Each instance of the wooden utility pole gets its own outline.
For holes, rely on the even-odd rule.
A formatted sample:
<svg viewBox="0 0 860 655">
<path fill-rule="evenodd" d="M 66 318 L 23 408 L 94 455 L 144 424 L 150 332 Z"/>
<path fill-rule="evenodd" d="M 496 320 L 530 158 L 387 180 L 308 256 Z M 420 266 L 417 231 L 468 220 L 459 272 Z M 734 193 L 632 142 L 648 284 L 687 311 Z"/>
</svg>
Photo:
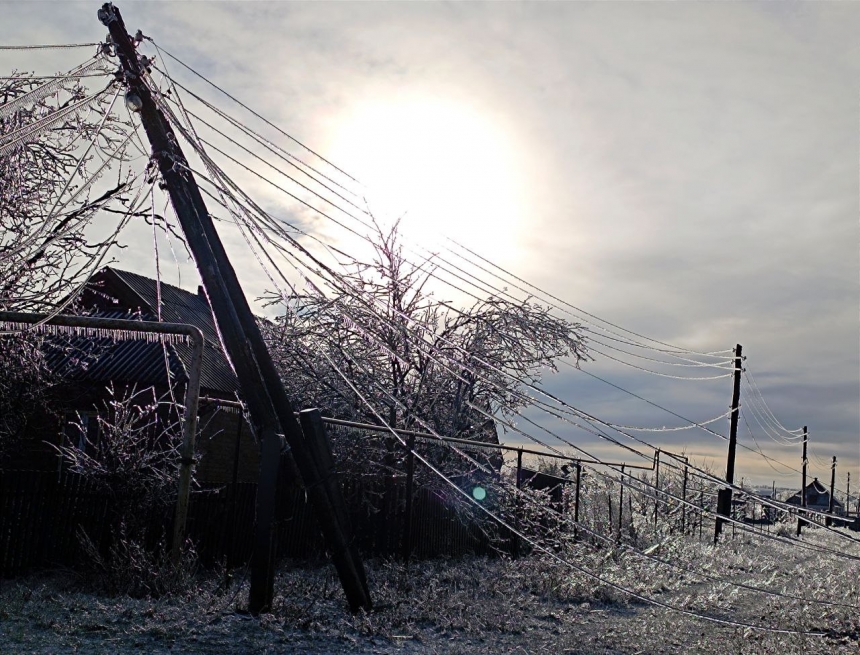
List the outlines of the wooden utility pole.
<svg viewBox="0 0 860 655">
<path fill-rule="evenodd" d="M 832 457 L 831 473 L 830 494 L 828 510 L 829 515 L 826 519 L 826 526 L 832 526 L 832 519 L 834 508 L 834 500 L 835 486 L 836 468 L 837 460 L 836 455 Z"/>
<path fill-rule="evenodd" d="M 735 349 L 734 358 L 735 366 L 733 378 L 733 389 L 730 420 L 730 430 L 726 474 L 726 483 L 733 486 L 736 454 L 737 432 L 739 413 L 740 391 L 742 368 L 742 346 L 738 343 Z M 718 491 L 718 498 L 717 517 L 715 521 L 715 529 L 714 540 L 716 544 L 722 530 L 723 520 L 720 516 L 727 517 L 731 516 L 732 496 L 732 490 L 730 486 Z"/>
<path fill-rule="evenodd" d="M 289 460 L 292 471 L 305 485 L 330 552 L 341 552 L 347 539 L 333 512 L 317 470 L 303 443 L 303 437 L 291 405 L 260 333 L 256 321 L 221 242 L 174 132 L 156 104 L 147 82 L 147 77 L 118 9 L 107 2 L 98 12 L 99 19 L 109 30 L 127 88 L 127 100 L 130 107 L 139 108 L 142 124 L 152 147 L 152 157 L 157 165 L 199 272 L 228 356 L 235 370 L 254 430 L 261 443 L 260 473 L 257 494 L 249 606 L 251 613 L 258 614 L 271 606 L 273 594 L 275 542 L 274 515 L 279 463 L 284 437 L 291 455 Z M 364 597 L 360 579 L 346 577 L 338 570 L 351 608 L 370 601 Z M 362 567 L 359 560 L 352 568 Z"/>
<path fill-rule="evenodd" d="M 803 426 L 803 433 L 802 458 L 802 485 L 800 493 L 801 508 L 806 508 L 807 504 L 805 491 L 807 482 L 807 458 L 808 436 L 807 426 Z M 804 520 L 800 514 L 798 518 L 796 534 L 800 537 L 804 521 Z"/>
</svg>

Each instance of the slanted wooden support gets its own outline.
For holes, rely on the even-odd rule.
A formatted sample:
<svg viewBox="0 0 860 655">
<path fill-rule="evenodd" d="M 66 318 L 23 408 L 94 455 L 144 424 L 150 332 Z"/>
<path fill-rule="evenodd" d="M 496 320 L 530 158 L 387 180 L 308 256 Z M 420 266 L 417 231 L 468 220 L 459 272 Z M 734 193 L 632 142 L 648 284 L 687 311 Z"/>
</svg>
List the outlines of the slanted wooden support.
<svg viewBox="0 0 860 655">
<path fill-rule="evenodd" d="M 227 354 L 235 370 L 253 429 L 262 444 L 248 609 L 256 615 L 270 608 L 273 597 L 275 540 L 274 517 L 279 465 L 282 451 L 289 451 L 288 460 L 292 475 L 304 482 L 327 544 L 332 552 L 339 552 L 338 534 L 341 530 L 324 493 L 318 493 L 314 465 L 306 449 L 303 437 L 291 405 L 246 298 L 172 128 L 159 108 L 147 83 L 148 72 L 144 70 L 118 9 L 108 2 L 98 12 L 99 19 L 108 29 L 119 60 L 129 99 L 134 98 L 134 105 L 138 106 L 142 125 L 152 146 L 153 155 L 199 272 Z M 354 581 L 341 578 L 345 590 L 354 586 Z M 289 448 L 282 447 L 285 439 Z"/>
<path fill-rule="evenodd" d="M 315 488 L 307 491 L 323 496 L 314 506 L 328 504 L 332 515 L 338 519 L 333 542 L 329 545 L 333 561 L 342 581 L 350 608 L 354 613 L 362 608 L 370 610 L 372 606 L 365 571 L 352 536 L 348 510 L 338 478 L 330 443 L 319 410 L 314 408 L 301 411 L 299 415 L 305 444 L 315 469 Z"/>
</svg>

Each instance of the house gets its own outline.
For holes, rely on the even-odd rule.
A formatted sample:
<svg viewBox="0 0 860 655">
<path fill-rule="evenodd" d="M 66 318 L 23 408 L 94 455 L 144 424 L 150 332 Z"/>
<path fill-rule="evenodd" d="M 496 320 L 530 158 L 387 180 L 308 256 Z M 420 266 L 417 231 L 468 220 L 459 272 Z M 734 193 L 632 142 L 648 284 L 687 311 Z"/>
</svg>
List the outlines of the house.
<svg viewBox="0 0 860 655">
<path fill-rule="evenodd" d="M 222 349 L 210 308 L 202 287 L 195 293 L 117 268 L 104 267 L 90 279 L 81 295 L 78 307 L 87 314 L 99 317 L 159 321 L 195 325 L 205 337 L 197 440 L 199 456 L 195 477 L 201 482 L 220 483 L 232 481 L 252 482 L 257 480 L 259 450 L 251 431 L 238 408 L 238 382 Z M 80 335 L 62 339 L 46 339 L 47 366 L 63 380 L 51 395 L 59 411 L 53 417 L 46 416 L 31 427 L 17 464 L 37 469 L 56 468 L 60 463 L 55 447 L 64 441 L 82 447 L 98 438 L 98 416 L 111 396 L 108 387 L 112 388 L 115 397 L 130 391 L 153 390 L 149 397 L 173 397 L 182 402 L 191 356 L 190 344 L 116 336 L 108 333 L 98 337 Z"/>
<path fill-rule="evenodd" d="M 823 512 L 828 512 L 830 504 L 830 492 L 816 477 L 805 489 L 806 505 L 807 509 Z M 844 515 L 844 507 L 842 502 L 834 498 L 833 505 L 833 512 L 837 515 Z M 795 505 L 801 505 L 801 499 L 800 490 L 786 500 L 787 503 Z"/>
</svg>

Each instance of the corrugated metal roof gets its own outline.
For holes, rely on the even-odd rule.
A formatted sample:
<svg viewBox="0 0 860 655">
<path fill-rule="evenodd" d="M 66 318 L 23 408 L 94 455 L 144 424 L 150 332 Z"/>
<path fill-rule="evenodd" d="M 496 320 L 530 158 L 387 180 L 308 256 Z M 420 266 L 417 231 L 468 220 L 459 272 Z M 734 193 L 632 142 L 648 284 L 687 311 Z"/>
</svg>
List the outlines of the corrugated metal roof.
<svg viewBox="0 0 860 655">
<path fill-rule="evenodd" d="M 49 364 L 68 378 L 98 382 L 110 381 L 150 385 L 166 385 L 168 369 L 173 381 L 181 383 L 187 381 L 187 371 L 191 361 L 192 350 L 190 345 L 181 342 L 167 343 L 139 340 L 120 340 L 86 337 L 73 337 L 69 348 L 55 347 L 49 354 Z M 161 321 L 190 324 L 200 328 L 206 340 L 201 375 L 201 387 L 207 391 L 230 395 L 238 393 L 238 382 L 220 346 L 213 318 L 205 296 L 161 283 Z M 94 276 L 89 284 L 99 297 L 113 297 L 109 310 L 95 311 L 93 316 L 158 321 L 156 310 L 158 293 L 156 280 L 111 267 L 106 267 Z M 85 353 L 99 353 L 96 357 Z"/>
</svg>

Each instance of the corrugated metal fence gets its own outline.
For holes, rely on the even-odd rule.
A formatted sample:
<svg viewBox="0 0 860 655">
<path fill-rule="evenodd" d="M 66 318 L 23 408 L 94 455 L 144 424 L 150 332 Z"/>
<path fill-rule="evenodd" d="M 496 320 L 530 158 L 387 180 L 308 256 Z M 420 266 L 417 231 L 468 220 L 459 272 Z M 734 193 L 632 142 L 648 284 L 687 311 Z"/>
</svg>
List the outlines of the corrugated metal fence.
<svg viewBox="0 0 860 655">
<path fill-rule="evenodd" d="M 74 565 L 81 562 L 80 532 L 84 531 L 95 546 L 103 546 L 110 537 L 116 499 L 89 480 L 70 472 L 60 474 L 42 471 L 0 470 L 0 576 L 6 577 L 41 567 Z M 204 563 L 222 562 L 233 568 L 245 563 L 251 555 L 256 484 L 239 483 L 195 490 L 190 501 L 187 531 Z M 491 551 L 490 540 L 475 523 L 464 520 L 452 496 L 430 489 L 416 487 L 412 518 L 412 555 L 417 558 L 454 557 L 470 553 L 482 554 Z M 384 487 L 379 479 L 342 478 L 354 536 L 364 556 L 399 554 L 404 525 L 405 479 L 397 475 L 393 481 L 393 496 L 386 511 L 376 509 Z M 323 540 L 303 491 L 294 485 L 280 484 L 277 520 L 278 550 L 281 557 L 310 558 L 324 556 Z M 151 519 L 150 531 L 155 540 L 170 533 L 173 507 L 166 507 Z"/>
</svg>

